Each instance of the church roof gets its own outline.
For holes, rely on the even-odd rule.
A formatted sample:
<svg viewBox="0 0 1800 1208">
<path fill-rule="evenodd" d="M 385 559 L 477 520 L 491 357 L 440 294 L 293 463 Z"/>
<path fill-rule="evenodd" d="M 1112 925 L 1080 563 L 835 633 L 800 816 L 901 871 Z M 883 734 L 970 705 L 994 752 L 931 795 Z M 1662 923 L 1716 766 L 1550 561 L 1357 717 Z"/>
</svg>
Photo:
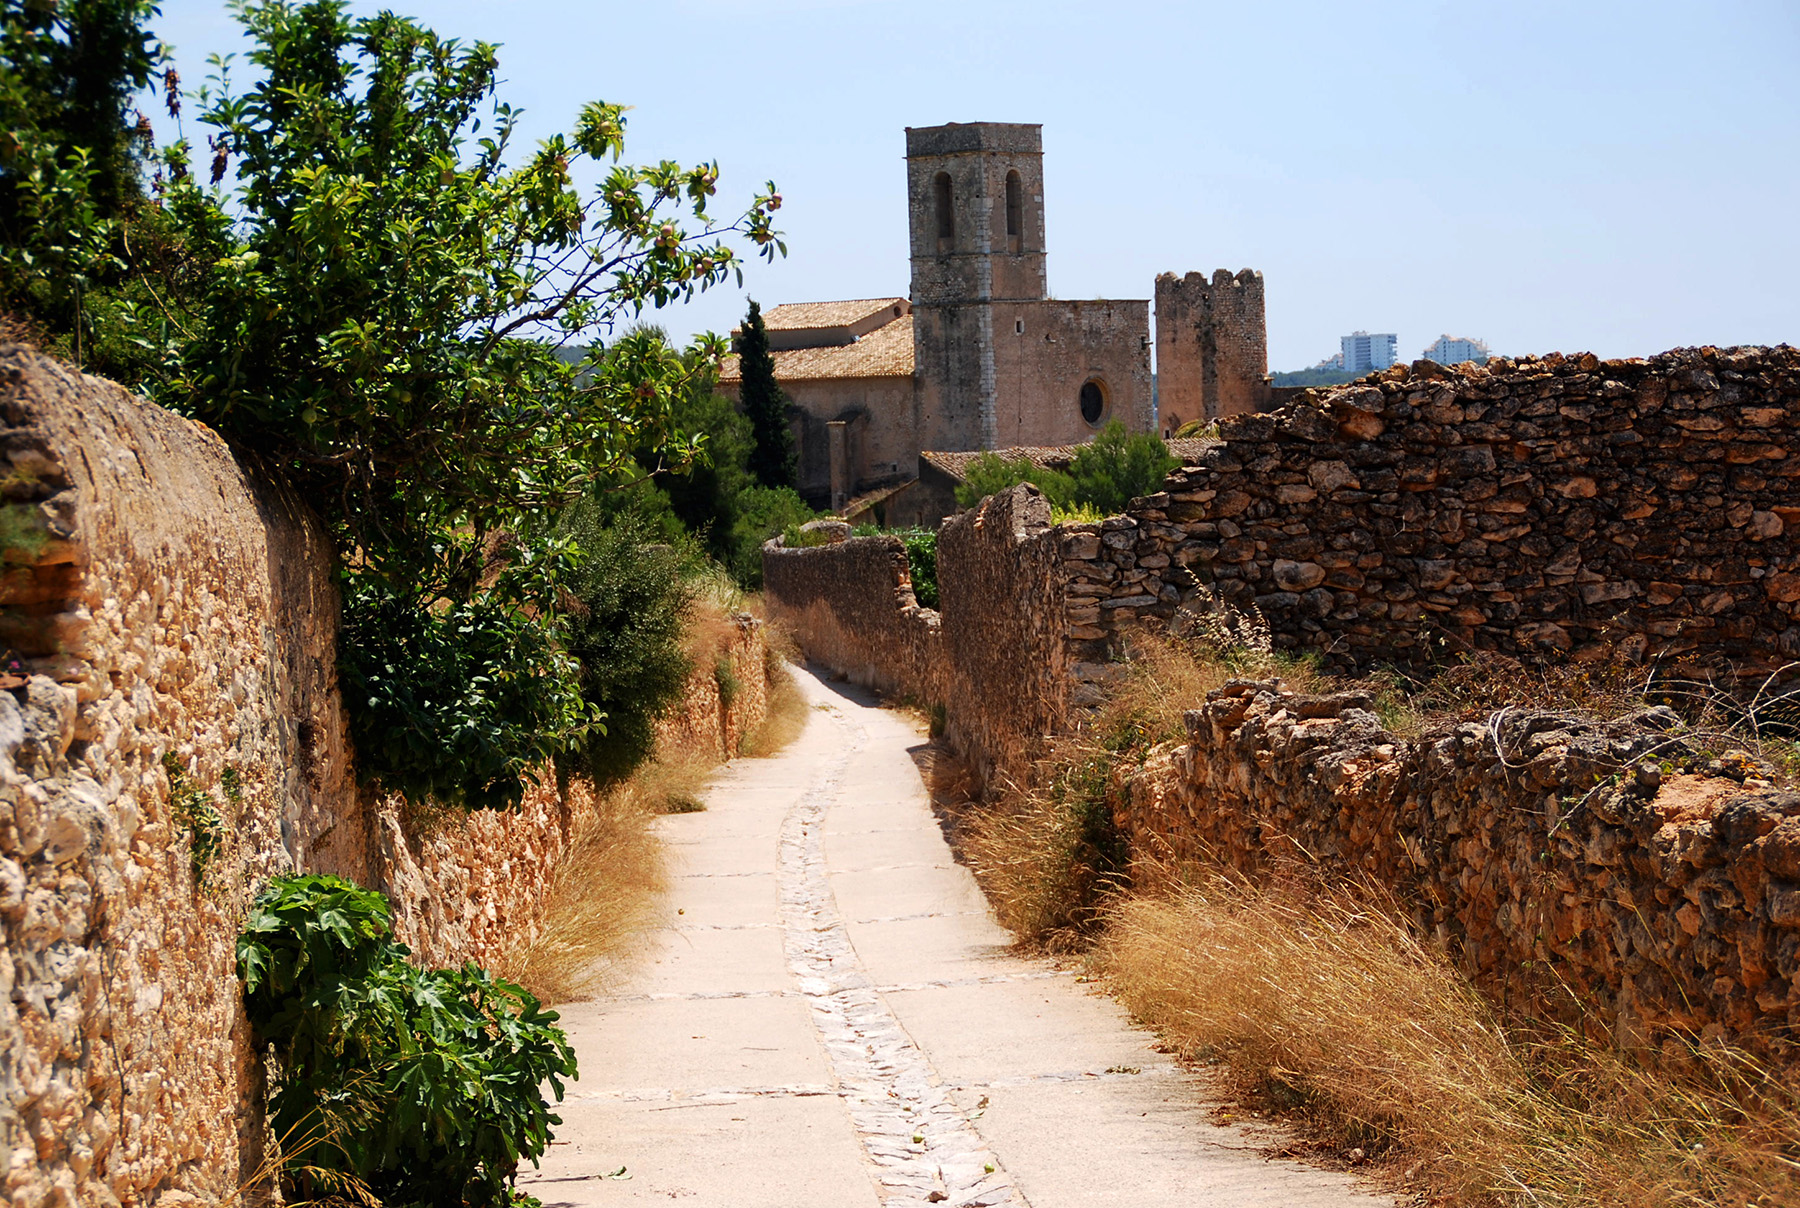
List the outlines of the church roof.
<svg viewBox="0 0 1800 1208">
<path fill-rule="evenodd" d="M 771 331 L 804 330 L 854 326 L 885 311 L 892 311 L 897 306 L 904 308 L 907 299 L 896 297 L 872 299 L 781 304 L 763 313 L 765 329 Z"/>
<path fill-rule="evenodd" d="M 877 328 L 847 344 L 772 351 L 777 382 L 884 377 L 911 377 L 914 370 L 913 321 L 910 312 Z M 808 310 L 814 308 L 884 305 L 891 306 L 902 299 L 887 299 L 870 302 L 815 303 L 776 307 L 766 314 L 765 319 L 784 310 Z M 720 376 L 721 383 L 738 383 L 741 379 L 738 357 L 734 354 L 723 358 Z M 841 320 L 828 326 L 842 326 Z"/>
</svg>

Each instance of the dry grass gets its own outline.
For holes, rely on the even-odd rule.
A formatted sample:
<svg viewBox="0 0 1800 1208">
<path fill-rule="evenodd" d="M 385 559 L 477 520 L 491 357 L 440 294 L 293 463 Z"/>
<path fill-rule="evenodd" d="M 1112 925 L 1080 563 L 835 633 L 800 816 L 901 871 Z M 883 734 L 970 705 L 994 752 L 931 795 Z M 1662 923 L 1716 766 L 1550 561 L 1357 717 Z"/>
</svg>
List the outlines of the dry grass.
<svg viewBox="0 0 1800 1208">
<path fill-rule="evenodd" d="M 1121 999 L 1184 1054 L 1222 1059 L 1240 1093 L 1302 1112 L 1338 1146 L 1387 1155 L 1391 1168 L 1448 1202 L 1586 1206 L 1773 1205 L 1800 1203 L 1800 1105 L 1779 1082 L 1742 1054 L 1716 1049 L 1693 1050 L 1677 1069 L 1620 1056 L 1567 1033 L 1535 1038 L 1507 1028 L 1442 955 L 1420 944 L 1392 915 L 1344 895 L 1307 893 L 1292 887 L 1261 889 L 1214 873 L 1164 897 L 1120 899 L 1108 911 L 1109 929 L 1097 956 Z"/>
<path fill-rule="evenodd" d="M 1236 642 L 1222 643 L 1210 636 L 1171 637 L 1147 628 L 1129 639 L 1128 656 L 1089 726 L 1105 745 L 1118 749 L 1133 745 L 1142 746 L 1185 738 L 1182 713 L 1205 702 L 1208 693 L 1235 679 L 1279 681 L 1285 689 L 1306 694 L 1338 690 L 1346 685 L 1325 675 L 1311 661 Z"/>
<path fill-rule="evenodd" d="M 771 645 L 765 667 L 768 683 L 767 711 L 763 721 L 740 742 L 740 753 L 748 757 L 759 758 L 773 756 L 796 739 L 805 727 L 810 716 L 810 709 L 800 689 L 779 653 Z"/>
<path fill-rule="evenodd" d="M 1026 943 L 1059 951 L 1079 947 L 1097 924 L 1103 904 L 1117 888 L 1124 863 L 1122 845 L 1112 823 L 1105 790 L 1110 757 L 1104 750 L 1066 740 L 1041 767 L 1030 789 L 1008 792 L 994 805 L 965 807 L 957 821 L 958 850 L 983 887 L 999 921 Z"/>
<path fill-rule="evenodd" d="M 496 971 L 520 983 L 548 1004 L 587 997 L 613 980 L 654 923 L 667 880 L 664 850 L 651 827 L 660 766 L 654 763 L 576 817 L 568 851 L 558 865 L 545 894 L 545 908 L 536 938 L 528 945 L 509 954 Z"/>
</svg>

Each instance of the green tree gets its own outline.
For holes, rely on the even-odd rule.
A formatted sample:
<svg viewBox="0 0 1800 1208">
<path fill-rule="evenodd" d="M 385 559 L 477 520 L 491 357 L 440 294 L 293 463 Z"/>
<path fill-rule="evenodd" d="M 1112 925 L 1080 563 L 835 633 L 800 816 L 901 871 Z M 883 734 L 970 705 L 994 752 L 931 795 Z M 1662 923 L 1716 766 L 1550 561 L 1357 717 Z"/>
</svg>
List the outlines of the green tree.
<svg viewBox="0 0 1800 1208">
<path fill-rule="evenodd" d="M 790 487 L 752 486 L 741 493 L 737 501 L 737 515 L 734 521 L 732 561 L 729 568 L 737 582 L 752 590 L 762 585 L 761 546 L 777 534 L 817 518 L 817 513 Z"/>
<path fill-rule="evenodd" d="M 180 285 L 190 273 L 161 211 L 145 194 L 143 170 L 153 142 L 149 120 L 132 108 L 132 98 L 163 75 L 171 113 L 180 108 L 174 71 L 159 73 L 167 52 L 146 24 L 159 10 L 147 0 L 14 1 L 0 6 L 0 305 L 30 319 L 50 337 L 50 347 L 85 367 L 135 382 L 154 358 L 121 325 L 119 309 L 152 301 L 133 266 L 153 266 Z"/>
<path fill-rule="evenodd" d="M 766 487 L 797 487 L 796 453 L 787 415 L 788 399 L 775 377 L 773 359 L 759 305 L 752 299 L 737 344 L 740 361 L 740 398 L 743 411 L 750 421 L 755 443 L 748 463 L 758 481 Z"/>
<path fill-rule="evenodd" d="M 1132 499 L 1159 491 L 1169 472 L 1181 463 L 1170 453 L 1166 444 L 1153 433 L 1129 433 L 1122 421 L 1109 422 L 1095 438 L 1078 449 L 1067 474 L 1074 484 L 1073 501 L 1108 516 L 1123 512 Z"/>
<path fill-rule="evenodd" d="M 556 655 L 565 640 L 564 582 L 582 560 L 573 540 L 542 521 L 601 485 L 632 476 L 638 450 L 656 447 L 667 465 L 688 464 L 704 447 L 704 435 L 677 429 L 672 404 L 715 368 L 724 346 L 710 336 L 679 352 L 650 330 L 607 339 L 619 321 L 742 276 L 736 237 L 771 257 L 785 250 L 770 221 L 781 200 L 772 183 L 735 219 L 713 217 L 717 165 L 623 165 L 624 106 L 588 104 L 570 133 L 545 139 L 515 167 L 507 158 L 519 113 L 496 97 L 498 58 L 490 43 L 460 44 L 389 12 L 354 18 L 340 0 L 260 0 L 235 6 L 253 41 L 254 85 L 234 91 L 223 60 L 202 115 L 240 182 L 233 198 L 186 175 L 170 182 L 165 201 L 183 240 L 211 265 L 155 390 L 159 399 L 215 427 L 244 452 L 287 477 L 324 511 L 347 575 L 345 641 L 340 651 L 365 775 L 389 789 L 504 805 L 527 766 L 578 747 L 598 731 L 591 707 L 575 708 L 574 663 Z M 380 718 L 409 714 L 411 734 L 392 740 Z M 601 181 L 585 199 L 574 180 L 591 166 Z M 584 362 L 559 355 L 567 343 L 591 346 Z"/>
</svg>

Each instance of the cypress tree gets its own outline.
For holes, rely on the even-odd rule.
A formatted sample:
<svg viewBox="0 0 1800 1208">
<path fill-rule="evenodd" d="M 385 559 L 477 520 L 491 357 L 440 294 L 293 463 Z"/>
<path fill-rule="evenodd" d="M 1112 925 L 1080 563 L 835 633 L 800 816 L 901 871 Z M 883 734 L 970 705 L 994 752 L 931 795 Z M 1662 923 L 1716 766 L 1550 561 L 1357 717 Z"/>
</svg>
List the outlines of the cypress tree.
<svg viewBox="0 0 1800 1208">
<path fill-rule="evenodd" d="M 742 410 L 751 423 L 754 441 L 748 465 L 760 484 L 770 487 L 797 487 L 796 452 L 787 419 L 788 400 L 775 378 L 773 361 L 759 305 L 751 299 L 738 346 L 740 365 Z"/>
</svg>

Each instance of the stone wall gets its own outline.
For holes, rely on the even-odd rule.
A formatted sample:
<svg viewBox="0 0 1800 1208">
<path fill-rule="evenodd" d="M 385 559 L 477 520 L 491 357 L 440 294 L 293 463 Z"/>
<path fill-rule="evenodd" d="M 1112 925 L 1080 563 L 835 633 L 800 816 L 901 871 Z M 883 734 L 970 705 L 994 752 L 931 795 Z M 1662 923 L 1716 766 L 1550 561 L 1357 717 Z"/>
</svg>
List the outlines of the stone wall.
<svg viewBox="0 0 1800 1208">
<path fill-rule="evenodd" d="M 976 508 L 946 521 L 939 532 L 938 565 L 942 613 L 916 605 L 904 545 L 895 537 L 851 538 L 825 546 L 787 550 L 777 538 L 764 547 L 764 593 L 770 616 L 792 634 L 807 657 L 858 684 L 941 709 L 948 738 L 988 777 L 1021 773 L 1044 739 L 1064 726 L 1070 681 L 1059 621 L 1065 609 L 1056 539 L 1047 504 L 1033 487 L 992 496 Z"/>
<path fill-rule="evenodd" d="M 1424 361 L 1221 425 L 1221 444 L 1116 518 L 1050 528 L 1031 487 L 1014 487 L 940 530 L 939 670 L 908 690 L 944 705 L 948 728 L 994 784 L 1043 733 L 1080 724 L 1079 707 L 1097 701 L 1129 631 L 1222 601 L 1264 614 L 1279 648 L 1312 651 L 1340 670 L 1497 650 L 1528 659 L 1586 658 L 1614 647 L 1623 656 L 1763 678 L 1800 655 L 1800 588 L 1790 484 L 1800 476 L 1800 350 L 1692 348 L 1629 362 L 1555 355 L 1448 370 Z M 1408 744 L 1380 732 L 1364 701 L 1303 701 L 1253 687 L 1196 712 L 1191 745 L 1145 775 L 1120 818 L 1140 855 L 1182 857 L 1206 849 L 1245 869 L 1303 851 L 1338 872 L 1393 886 L 1490 986 L 1508 994 L 1548 967 L 1630 1028 L 1684 1027 L 1747 1036 L 1792 1025 L 1800 919 L 1800 796 L 1773 793 L 1739 760 L 1743 789 L 1709 775 L 1636 774 L 1637 757 L 1686 758 L 1653 717 L 1610 727 L 1547 714 L 1512 712 Z M 825 588 L 808 573 L 801 550 L 773 589 L 809 654 L 829 664 L 853 648 L 865 683 L 920 681 L 884 655 L 895 579 L 846 572 Z M 815 647 L 807 625 L 827 613 L 842 635 Z M 984 676 L 1001 690 L 970 690 Z"/>
<path fill-rule="evenodd" d="M 400 937 L 432 962 L 484 959 L 529 932 L 584 795 L 541 783 L 516 813 L 452 816 L 429 826 L 394 802 L 357 792 L 334 667 L 338 607 L 329 541 L 299 499 L 246 473 L 212 432 L 18 347 L 0 349 L 0 487 L 5 497 L 0 604 L 0 1056 L 0 1177 L 15 1208 L 235 1200 L 268 1152 L 261 1116 L 262 1074 L 242 1013 L 232 947 L 251 896 L 271 876 L 294 871 L 334 873 L 391 894 Z M 703 715 L 687 725 L 692 737 L 731 747 L 765 707 L 761 629 L 738 624 L 729 656 L 750 688 L 721 711 L 711 665 L 697 671 L 689 695 Z M 220 814 L 220 849 L 196 877 L 189 833 L 173 818 L 164 754 L 173 755 L 180 780 Z"/>
<path fill-rule="evenodd" d="M 1700 658 L 1760 676 L 1800 654 L 1800 572 L 1794 571 L 1800 510 L 1791 497 L 1800 464 L 1800 350 L 1782 348 L 1690 349 L 1621 362 L 1557 355 L 1448 369 L 1422 361 L 1322 395 L 1308 394 L 1275 412 L 1226 418 L 1218 447 L 1105 526 L 1105 553 L 1070 573 L 1093 587 L 1100 609 L 1070 631 L 1081 642 L 1145 615 L 1160 618 L 1215 591 L 1233 606 L 1260 608 L 1283 648 L 1316 651 L 1338 668 L 1421 662 L 1447 652 L 1489 648 L 1520 656 L 1581 656 L 1605 640 L 1638 657 Z"/>
<path fill-rule="evenodd" d="M 764 546 L 764 597 L 772 620 L 793 634 L 807 658 L 862 686 L 929 704 L 945 700 L 941 623 L 937 611 L 920 607 L 914 598 L 905 546 L 896 536 L 853 537 L 825 546 L 787 549 L 779 536 Z"/>
<path fill-rule="evenodd" d="M 982 782 L 1021 776 L 1040 752 L 1045 738 L 1065 728 L 1071 684 L 1068 645 L 1052 620 L 1064 614 L 1067 607 L 1057 534 L 1051 525 L 1049 504 L 1032 488 L 1002 492 L 942 524 L 937 545 L 943 665 L 941 701 L 947 738 L 969 758 Z"/>
<path fill-rule="evenodd" d="M 1748 762 L 1697 757 L 1671 730 L 1678 719 L 1664 709 L 1608 724 L 1526 708 L 1404 739 L 1384 730 L 1365 695 L 1299 696 L 1270 683 L 1236 682 L 1187 714 L 1188 744 L 1159 752 L 1125 781 L 1114 814 L 1140 860 L 1221 862 L 1255 876 L 1289 862 L 1388 890 L 1427 935 L 1435 935 L 1487 989 L 1502 997 L 1540 991 L 1530 1001 L 1570 1004 L 1559 985 L 1625 1035 L 1648 1039 L 1665 1027 L 1755 1041 L 1793 1033 L 1800 1019 L 1800 794 L 1771 791 Z"/>
<path fill-rule="evenodd" d="M 1156 277 L 1155 289 L 1159 427 L 1168 437 L 1185 422 L 1260 411 L 1269 398 L 1266 339 L 1264 282 L 1260 273 L 1245 269 L 1236 274 L 1216 269 L 1211 281 L 1194 271 L 1181 278 L 1169 272 Z"/>
</svg>

